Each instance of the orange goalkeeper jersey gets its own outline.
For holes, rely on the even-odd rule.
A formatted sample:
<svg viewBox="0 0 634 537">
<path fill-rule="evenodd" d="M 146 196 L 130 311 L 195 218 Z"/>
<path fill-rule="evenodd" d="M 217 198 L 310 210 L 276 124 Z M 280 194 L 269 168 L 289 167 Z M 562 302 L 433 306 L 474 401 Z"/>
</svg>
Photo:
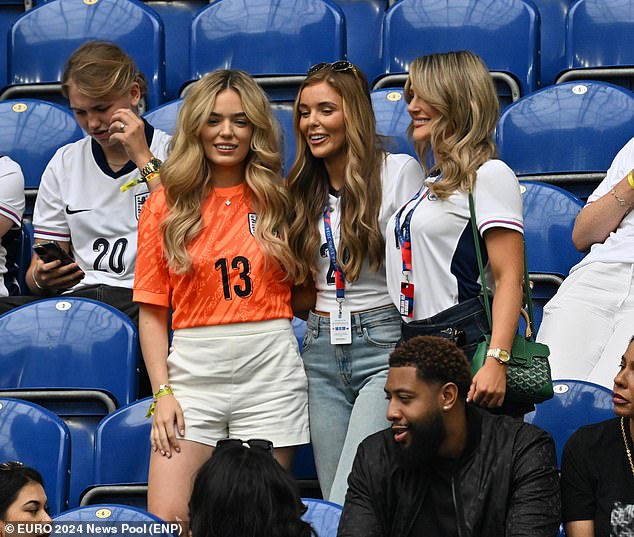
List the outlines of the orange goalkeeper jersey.
<svg viewBox="0 0 634 537">
<path fill-rule="evenodd" d="M 202 206 L 203 229 L 187 249 L 193 261 L 192 270 L 185 274 L 178 275 L 168 268 L 164 257 L 161 224 L 168 212 L 163 190 L 154 193 L 144 205 L 139 223 L 138 248 L 134 286 L 134 301 L 173 308 L 172 328 L 181 328 L 285 318 L 293 318 L 290 303 L 290 281 L 282 281 L 285 275 L 278 262 L 270 261 L 265 268 L 265 260 L 254 234 L 257 216 L 252 207 L 250 192 L 242 184 L 233 187 L 215 188 Z"/>
</svg>

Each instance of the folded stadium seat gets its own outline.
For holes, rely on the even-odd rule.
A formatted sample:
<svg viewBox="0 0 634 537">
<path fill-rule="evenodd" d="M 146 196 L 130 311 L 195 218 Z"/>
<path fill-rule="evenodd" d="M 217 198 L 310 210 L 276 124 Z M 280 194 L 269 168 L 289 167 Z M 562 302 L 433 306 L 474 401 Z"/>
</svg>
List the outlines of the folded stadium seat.
<svg viewBox="0 0 634 537">
<path fill-rule="evenodd" d="M 198 11 L 210 2 L 203 0 L 187 0 L 183 1 L 163 0 L 145 0 L 146 4 L 159 14 L 164 25 L 165 37 L 165 72 L 166 99 L 172 100 L 178 97 L 181 86 L 189 80 L 189 50 L 188 46 L 192 20 Z"/>
<path fill-rule="evenodd" d="M 623 88 L 599 81 L 576 81 L 544 88 L 524 97 L 507 108 L 501 115 L 497 128 L 497 142 L 501 158 L 523 179 L 552 183 L 570 190 L 582 199 L 587 198 L 604 176 L 613 158 L 634 133 L 634 95 Z"/>
<path fill-rule="evenodd" d="M 338 526 L 342 511 L 342 507 L 337 504 L 323 500 L 310 498 L 302 498 L 302 502 L 307 506 L 307 510 L 302 517 L 304 521 L 309 522 L 315 531 L 318 537 L 337 537 Z"/>
<path fill-rule="evenodd" d="M 346 57 L 346 31 L 344 15 L 341 9 L 329 0 L 217 0 L 198 13 L 192 24 L 190 55 L 190 79 L 194 81 L 211 71 L 221 68 L 236 68 L 245 70 L 258 78 L 273 100 L 292 101 L 309 67 L 320 62 L 332 62 Z"/>
<path fill-rule="evenodd" d="M 561 457 L 566 441 L 576 430 L 582 426 L 614 418 L 612 392 L 606 388 L 584 380 L 553 380 L 554 394 L 553 398 L 537 405 L 536 410 L 525 415 L 524 421 L 540 427 L 551 434 L 554 440 L 557 454 L 558 465 L 561 465 Z"/>
<path fill-rule="evenodd" d="M 554 83 L 557 76 L 564 68 L 566 64 L 565 50 L 566 28 L 566 17 L 572 0 L 533 0 L 538 10 L 540 17 L 540 78 L 541 86 L 544 87 Z"/>
<path fill-rule="evenodd" d="M 77 140 L 84 136 L 73 115 L 69 110 L 53 103 L 32 99 L 0 101 L 0 154 L 9 156 L 21 166 L 25 182 L 26 207 L 24 216 L 28 219 L 32 214 L 36 196 L 42 174 L 47 164 L 59 147 Z"/>
<path fill-rule="evenodd" d="M 385 146 L 388 151 L 394 153 L 405 153 L 416 157 L 413 143 L 408 139 L 407 130 L 410 123 L 411 119 L 407 111 L 407 103 L 404 98 L 402 88 L 385 88 L 372 90 L 371 94 L 372 104 L 375 115 L 378 133 L 385 137 Z"/>
<path fill-rule="evenodd" d="M 150 442 L 151 420 L 145 417 L 152 399 L 151 397 L 129 404 L 106 416 L 99 424 L 95 433 L 95 452 L 92 485 L 82 494 L 80 506 L 110 502 L 146 508 L 147 482 L 151 447 Z M 307 445 L 298 447 L 292 472 L 298 480 L 302 491 L 319 492 L 311 446 Z"/>
<path fill-rule="evenodd" d="M 6 37 L 10 27 L 17 18 L 25 12 L 25 0 L 0 0 L 0 87 L 4 87 L 7 83 L 7 66 L 6 62 L 7 54 L 7 41 Z"/>
<path fill-rule="evenodd" d="M 19 461 L 38 470 L 43 478 L 51 516 L 68 509 L 69 470 L 70 466 L 70 434 L 68 428 L 60 418 L 48 410 L 36 404 L 23 400 L 0 397 L 0 462 Z"/>
<path fill-rule="evenodd" d="M 75 49 L 85 41 L 96 39 L 113 41 L 123 48 L 135 61 L 138 67 L 146 76 L 148 83 L 148 107 L 155 107 L 165 99 L 165 61 L 163 24 L 158 14 L 138 0 L 56 0 L 38 5 L 17 19 L 10 31 L 8 39 L 8 86 L 0 94 L 0 100 L 28 96 L 64 102 L 61 93 L 61 79 L 65 62 Z"/>
<path fill-rule="evenodd" d="M 634 2 L 630 0 L 615 2 L 607 2 L 603 0 L 579 0 L 572 3 L 566 19 L 566 70 L 557 77 L 557 83 L 573 80 L 586 79 L 606 80 L 629 89 L 634 89 L 634 49 L 631 42 L 632 28 L 634 24 Z"/>
<path fill-rule="evenodd" d="M 166 522 L 145 510 L 129 506 L 112 504 L 102 504 L 75 508 L 53 517 L 54 533 L 65 535 L 73 533 L 80 534 L 91 533 L 114 534 L 126 537 L 138 536 L 145 537 L 153 536 L 160 537 L 174 537 L 182 534 L 176 522 Z"/>
<path fill-rule="evenodd" d="M 105 304 L 87 299 L 61 296 L 54 298 L 39 300 L 12 310 L 0 317 L 0 372 L 0 396 L 20 398 L 36 402 L 54 412 L 64 420 L 70 429 L 72 445 L 70 507 L 76 506 L 81 492 L 92 482 L 94 435 L 98 423 L 107 414 L 136 399 L 138 388 L 138 339 L 135 326 L 124 314 Z"/>
<path fill-rule="evenodd" d="M 418 56 L 434 53 L 468 49 L 481 56 L 487 65 L 496 83 L 499 99 L 503 107 L 527 93 L 537 88 L 539 72 L 539 16 L 533 4 L 522 0 L 465 0 L 461 2 L 448 2 L 444 0 L 398 0 L 386 12 L 383 26 L 382 67 L 385 74 L 374 84 L 374 88 L 403 86 L 412 60 Z"/>
<path fill-rule="evenodd" d="M 129 505 L 144 509 L 147 507 L 147 484 L 151 446 L 150 442 L 151 420 L 145 417 L 153 398 L 149 397 L 124 406 L 103 418 L 96 430 L 92 486 L 85 490 L 80 501 L 81 506 L 105 503 L 112 503 Z"/>
<path fill-rule="evenodd" d="M 572 242 L 572 231 L 576 217 L 584 205 L 582 201 L 566 190 L 546 183 L 523 181 L 521 187 L 523 202 L 524 232 L 526 246 L 529 277 L 533 285 L 532 298 L 533 296 L 535 331 L 539 328 L 545 303 L 554 295 L 571 268 L 583 258 L 583 254 L 578 251 Z M 523 334 L 524 326 L 520 330 Z"/>
<path fill-rule="evenodd" d="M 346 22 L 347 44 L 347 56 L 349 60 L 359 66 L 366 76 L 370 84 L 381 74 L 381 40 L 383 17 L 388 6 L 386 0 L 333 0 L 343 10 Z"/>
</svg>

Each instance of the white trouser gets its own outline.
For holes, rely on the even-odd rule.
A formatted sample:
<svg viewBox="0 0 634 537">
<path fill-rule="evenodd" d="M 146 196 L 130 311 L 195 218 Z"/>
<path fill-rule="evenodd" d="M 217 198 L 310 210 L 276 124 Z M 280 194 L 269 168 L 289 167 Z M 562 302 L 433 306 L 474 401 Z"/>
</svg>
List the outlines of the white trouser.
<svg viewBox="0 0 634 537">
<path fill-rule="evenodd" d="M 593 262 L 576 270 L 566 278 L 556 294 L 545 306 L 541 325 L 536 340 L 547 344 L 551 351 L 550 362 L 553 379 L 577 379 L 586 380 L 613 389 L 613 380 L 618 370 L 622 355 L 634 333 L 634 263 L 605 263 Z"/>
</svg>

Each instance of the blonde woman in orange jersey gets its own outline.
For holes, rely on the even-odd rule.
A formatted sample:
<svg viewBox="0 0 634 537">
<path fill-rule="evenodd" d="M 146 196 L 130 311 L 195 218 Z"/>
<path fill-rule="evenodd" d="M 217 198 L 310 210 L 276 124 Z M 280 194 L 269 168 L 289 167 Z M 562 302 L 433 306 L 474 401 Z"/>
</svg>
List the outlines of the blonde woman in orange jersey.
<svg viewBox="0 0 634 537">
<path fill-rule="evenodd" d="M 287 469 L 291 464 L 292 446 L 308 442 L 307 383 L 291 324 L 290 288 L 296 265 L 286 241 L 289 202 L 282 180 L 277 125 L 265 94 L 249 75 L 241 71 L 225 70 L 208 74 L 193 87 L 182 105 L 170 156 L 161 169 L 161 182 L 165 188 L 148 199 L 139 223 L 139 248 L 133 299 L 140 303 L 140 339 L 155 398 L 151 436 L 152 450 L 149 475 L 148 510 L 166 520 L 187 519 L 187 505 L 195 473 L 213 451 L 216 442 L 226 437 L 271 439 L 275 447 L 274 457 Z M 168 345 L 168 308 L 172 306 L 173 347 Z"/>
</svg>

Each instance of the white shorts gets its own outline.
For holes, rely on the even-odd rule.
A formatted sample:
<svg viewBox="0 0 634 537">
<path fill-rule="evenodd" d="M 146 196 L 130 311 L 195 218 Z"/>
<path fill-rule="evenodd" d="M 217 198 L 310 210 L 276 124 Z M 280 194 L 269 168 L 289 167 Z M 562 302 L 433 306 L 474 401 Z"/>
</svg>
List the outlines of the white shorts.
<svg viewBox="0 0 634 537">
<path fill-rule="evenodd" d="M 307 399 L 307 380 L 290 320 L 286 319 L 272 320 L 180 329 L 174 331 L 172 346 L 167 360 L 169 381 L 183 410 L 185 421 L 185 439 L 215 446 L 218 440 L 229 437 L 242 439 L 261 438 L 271 440 L 276 447 L 299 445 L 309 443 L 309 433 Z"/>
</svg>

